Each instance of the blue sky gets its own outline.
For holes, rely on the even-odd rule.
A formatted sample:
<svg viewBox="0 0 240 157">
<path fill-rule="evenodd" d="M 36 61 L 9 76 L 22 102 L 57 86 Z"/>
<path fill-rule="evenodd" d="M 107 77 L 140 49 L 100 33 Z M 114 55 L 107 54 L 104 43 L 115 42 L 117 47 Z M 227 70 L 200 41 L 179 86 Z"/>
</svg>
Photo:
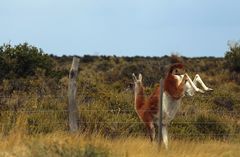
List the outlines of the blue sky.
<svg viewBox="0 0 240 157">
<path fill-rule="evenodd" d="M 227 44 L 228 40 L 240 40 L 240 0 L 1 0 L 0 11 L 1 26 L 0 33 L 0 46 L 4 43 L 18 44 L 23 42 L 27 42 L 32 45 L 42 48 L 45 52 L 57 55 L 82 55 L 86 54 L 95 55 L 107 55 L 130 56 L 140 55 L 147 56 L 159 56 L 168 55 L 176 52 L 182 55 L 191 57 L 196 56 L 223 56 L 228 48 Z"/>
</svg>

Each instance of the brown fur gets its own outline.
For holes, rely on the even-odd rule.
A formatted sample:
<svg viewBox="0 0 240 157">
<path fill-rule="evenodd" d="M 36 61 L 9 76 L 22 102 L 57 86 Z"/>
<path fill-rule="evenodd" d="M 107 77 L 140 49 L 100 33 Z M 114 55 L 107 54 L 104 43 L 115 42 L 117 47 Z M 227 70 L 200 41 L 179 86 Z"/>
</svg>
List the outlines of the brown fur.
<svg viewBox="0 0 240 157">
<path fill-rule="evenodd" d="M 141 86 L 140 87 L 140 89 L 137 94 L 136 101 L 136 112 L 138 113 L 139 117 L 145 124 L 150 136 L 151 141 L 153 141 L 155 135 L 154 122 L 154 116 L 155 114 L 156 116 L 159 111 L 160 91 L 160 85 L 157 86 L 151 95 L 147 98 L 144 95 L 144 88 L 142 84 L 143 83 L 137 85 Z M 183 64 L 177 63 L 178 64 L 173 64 L 170 68 L 167 76 L 164 80 L 164 91 L 166 91 L 172 98 L 176 100 L 181 98 L 183 95 L 185 80 L 180 83 L 179 84 L 172 73 L 173 70 L 177 68 L 179 69 L 183 69 L 184 68 Z"/>
<path fill-rule="evenodd" d="M 175 54 L 172 54 L 170 58 L 171 65 L 172 64 L 179 63 L 183 63 L 183 58 L 182 58 L 179 56 Z"/>
<path fill-rule="evenodd" d="M 184 90 L 184 83 L 182 83 L 179 85 L 178 86 L 178 81 L 176 80 L 172 74 L 169 74 L 167 78 L 164 81 L 164 89 L 172 98 L 176 100 L 177 99 L 179 99 L 183 96 L 184 92 L 183 94 Z"/>
<path fill-rule="evenodd" d="M 145 101 L 144 90 L 143 86 L 139 87 L 141 88 L 138 94 L 137 95 L 136 105 L 136 109 L 139 110 L 143 107 L 145 106 L 146 102 Z"/>
<path fill-rule="evenodd" d="M 153 126 L 154 115 L 156 115 L 157 114 L 159 109 L 158 106 L 160 98 L 160 86 L 158 85 L 152 94 L 147 98 L 142 94 L 144 94 L 143 87 L 141 87 L 141 89 L 137 96 L 136 103 L 136 109 L 140 119 L 144 122 L 147 129 L 149 133 L 151 141 L 153 141 L 154 137 L 153 138 L 152 134 L 155 134 L 154 125 Z"/>
<path fill-rule="evenodd" d="M 173 64 L 170 68 L 166 78 L 165 77 L 164 84 L 164 91 L 166 91 L 172 98 L 176 100 L 181 98 L 184 94 L 184 90 L 185 80 L 186 79 L 185 77 L 181 83 L 178 82 L 178 81 L 172 73 L 174 69 L 184 69 L 184 65 L 180 63 L 175 63 L 177 64 Z"/>
</svg>

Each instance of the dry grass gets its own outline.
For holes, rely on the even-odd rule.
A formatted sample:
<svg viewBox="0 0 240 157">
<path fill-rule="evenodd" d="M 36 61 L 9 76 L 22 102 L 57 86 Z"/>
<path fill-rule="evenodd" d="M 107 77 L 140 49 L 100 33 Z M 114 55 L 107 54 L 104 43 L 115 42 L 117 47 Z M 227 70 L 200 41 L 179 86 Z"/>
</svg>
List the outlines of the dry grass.
<svg viewBox="0 0 240 157">
<path fill-rule="evenodd" d="M 104 156 L 135 157 L 153 157 L 157 156 L 172 157 L 238 157 L 240 153 L 240 143 L 220 142 L 211 140 L 202 142 L 192 141 L 171 141 L 169 150 L 166 150 L 163 148 L 159 151 L 156 143 L 150 143 L 146 138 L 142 137 L 133 137 L 118 139 L 110 139 L 104 138 L 99 135 L 95 135 L 89 136 L 73 134 L 61 133 L 56 133 L 47 135 L 31 136 L 26 136 L 23 134 L 16 133 L 6 137 L 2 137 L 0 144 L 0 156 L 13 157 L 32 157 L 30 156 L 38 157 L 49 156 L 58 157 L 62 156 L 63 157 L 70 157 L 74 156 L 78 157 L 93 157 L 95 156 L 100 157 Z M 89 146 L 91 146 L 91 150 L 88 150 Z"/>
</svg>

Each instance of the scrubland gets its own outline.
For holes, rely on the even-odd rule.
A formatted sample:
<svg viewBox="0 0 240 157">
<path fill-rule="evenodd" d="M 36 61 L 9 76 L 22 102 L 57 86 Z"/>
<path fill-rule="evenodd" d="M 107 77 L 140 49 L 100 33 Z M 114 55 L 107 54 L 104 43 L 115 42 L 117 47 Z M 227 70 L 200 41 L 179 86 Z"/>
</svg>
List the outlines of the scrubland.
<svg viewBox="0 0 240 157">
<path fill-rule="evenodd" d="M 47 156 L 57 156 L 70 157 L 75 156 L 94 157 L 117 156 L 130 157 L 139 156 L 200 157 L 237 157 L 240 153 L 240 119 L 240 72 L 229 70 L 229 65 L 224 58 L 207 57 L 191 58 L 181 57 L 187 70 L 192 79 L 197 72 L 209 87 L 215 90 L 204 94 L 197 93 L 194 97 L 185 97 L 179 112 L 169 127 L 170 145 L 169 151 L 161 148 L 159 152 L 157 142 L 150 143 L 143 125 L 134 110 L 133 104 L 134 100 L 132 73 L 142 73 L 145 87 L 145 94 L 149 95 L 163 77 L 172 61 L 170 56 L 154 57 L 143 57 L 87 56 L 80 57 L 79 75 L 77 81 L 77 102 L 79 117 L 79 131 L 73 134 L 69 133 L 67 100 L 68 74 L 73 56 L 64 56 L 60 57 L 45 54 L 38 48 L 25 44 L 12 47 L 8 45 L 0 47 L 0 139 L 0 156 L 38 157 Z"/>
</svg>

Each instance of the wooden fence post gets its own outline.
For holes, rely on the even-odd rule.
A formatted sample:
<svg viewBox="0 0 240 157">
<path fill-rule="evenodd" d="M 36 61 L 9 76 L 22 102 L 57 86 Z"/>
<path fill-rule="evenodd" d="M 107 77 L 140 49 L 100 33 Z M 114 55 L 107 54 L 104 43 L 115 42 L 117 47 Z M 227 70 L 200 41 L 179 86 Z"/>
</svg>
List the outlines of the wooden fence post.
<svg viewBox="0 0 240 157">
<path fill-rule="evenodd" d="M 161 79 L 160 82 L 160 95 L 159 110 L 159 118 L 158 125 L 159 123 L 158 128 L 158 147 L 160 151 L 162 139 L 162 117 L 163 119 L 162 115 L 163 111 L 162 112 L 163 97 L 164 83 L 164 79 Z"/>
<path fill-rule="evenodd" d="M 72 65 L 69 73 L 69 77 L 68 92 L 68 102 L 69 120 L 69 124 L 70 132 L 76 132 L 78 129 L 78 111 L 76 103 L 76 99 L 77 83 L 78 70 L 79 62 L 79 58 L 75 57 L 73 57 Z"/>
</svg>

